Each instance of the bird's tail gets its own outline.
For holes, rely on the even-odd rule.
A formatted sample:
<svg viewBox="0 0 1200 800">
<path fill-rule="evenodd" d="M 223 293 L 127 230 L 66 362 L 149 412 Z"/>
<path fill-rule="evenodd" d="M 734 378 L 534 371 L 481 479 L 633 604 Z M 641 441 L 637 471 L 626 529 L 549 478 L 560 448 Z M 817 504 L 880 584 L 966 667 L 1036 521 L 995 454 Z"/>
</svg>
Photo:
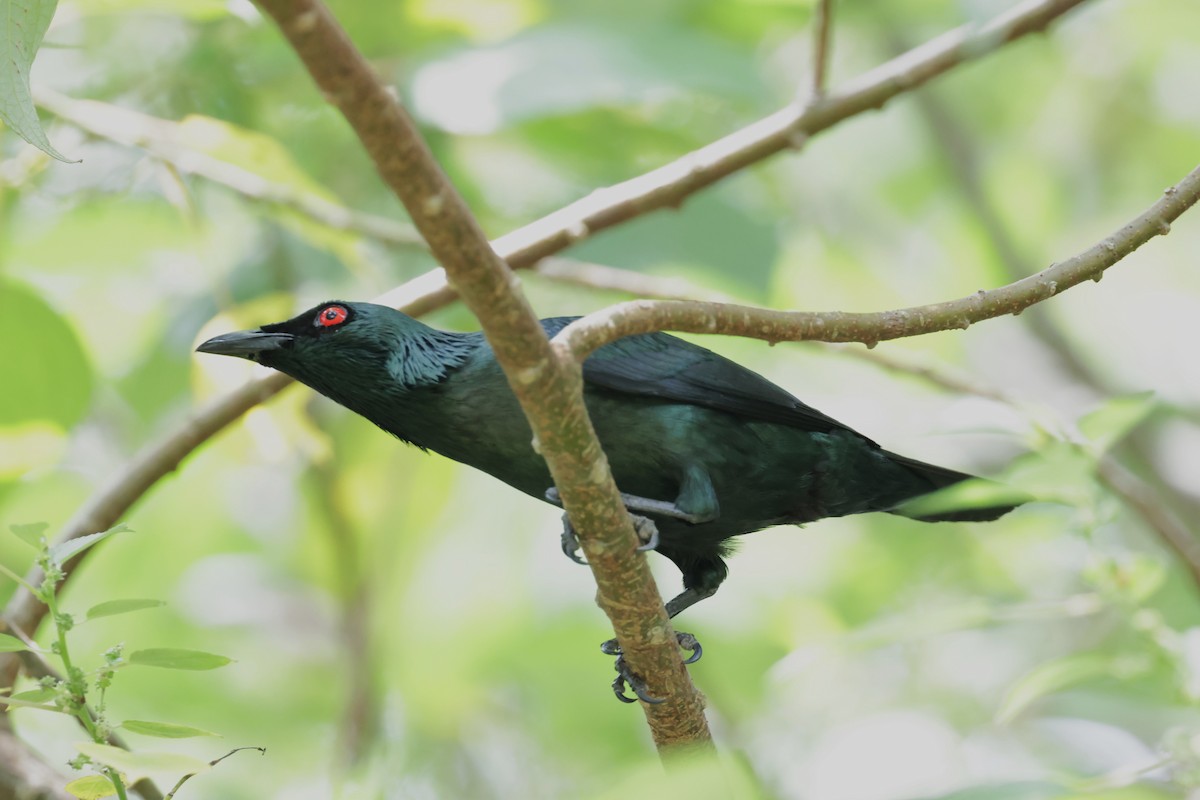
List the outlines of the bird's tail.
<svg viewBox="0 0 1200 800">
<path fill-rule="evenodd" d="M 979 522 L 995 520 L 1023 503 L 1025 499 L 1005 497 L 1009 502 L 923 513 L 919 503 L 904 502 L 888 512 L 925 522 L 961 521 Z M 886 451 L 885 455 L 917 477 L 929 483 L 929 489 L 913 500 L 936 491 L 969 480 L 984 481 L 974 476 L 923 462 Z M 997 484 L 992 484 L 996 489 L 1003 489 Z"/>
</svg>

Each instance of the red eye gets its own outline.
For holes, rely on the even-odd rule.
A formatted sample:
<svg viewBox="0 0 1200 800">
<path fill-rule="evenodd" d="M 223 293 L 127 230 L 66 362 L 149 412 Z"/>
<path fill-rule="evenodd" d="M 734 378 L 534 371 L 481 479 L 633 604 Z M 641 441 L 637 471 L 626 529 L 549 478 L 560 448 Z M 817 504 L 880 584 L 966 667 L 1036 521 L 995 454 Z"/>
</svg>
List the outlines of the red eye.
<svg viewBox="0 0 1200 800">
<path fill-rule="evenodd" d="M 323 327 L 335 327 L 345 322 L 348 317 L 348 312 L 345 307 L 335 305 L 327 307 L 319 313 L 315 321 L 315 325 Z"/>
</svg>

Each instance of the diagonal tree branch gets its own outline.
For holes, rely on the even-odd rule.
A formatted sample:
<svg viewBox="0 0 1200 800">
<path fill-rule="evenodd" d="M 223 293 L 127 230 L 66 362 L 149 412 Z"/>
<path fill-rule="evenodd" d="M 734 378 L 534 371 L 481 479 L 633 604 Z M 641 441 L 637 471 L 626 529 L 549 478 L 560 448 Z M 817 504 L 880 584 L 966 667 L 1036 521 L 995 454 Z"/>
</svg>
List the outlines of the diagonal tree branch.
<svg viewBox="0 0 1200 800">
<path fill-rule="evenodd" d="M 260 7 L 273 17 L 319 87 L 350 123 L 381 177 L 397 195 L 451 281 L 479 321 L 535 435 L 534 447 L 543 455 L 575 527 L 598 586 L 598 602 L 609 617 L 630 666 L 642 675 L 654 677 L 654 691 L 666 701 L 660 705 L 642 704 L 660 752 L 683 745 L 712 745 L 700 697 L 683 665 L 671 625 L 644 557 L 636 549 L 636 536 L 582 401 L 582 372 L 573 360 L 558 358 L 507 264 L 492 248 L 465 203 L 443 173 L 416 128 L 394 95 L 381 83 L 320 0 L 259 0 Z"/>
<path fill-rule="evenodd" d="M 801 145 L 807 137 L 882 104 L 958 66 L 1028 34 L 1047 28 L 1054 20 L 1086 0 L 1030 0 L 979 27 L 969 26 L 946 34 L 869 72 L 841 91 L 802 111 L 792 105 L 746 128 L 648 174 L 598 192 L 496 241 L 493 248 L 515 268 L 525 267 L 599 231 L 658 208 L 677 205 L 687 196 L 737 171 L 784 150 Z M 291 382 L 281 375 L 256 379 L 199 411 L 188 423 L 152 444 L 73 516 L 58 534 L 61 541 L 111 527 L 159 480 L 178 467 L 184 457 L 255 405 L 271 397 Z M 457 298 L 439 269 L 388 293 L 381 301 L 390 302 L 417 316 Z M 46 610 L 19 588 L 0 619 L 0 629 L 35 630 Z M 10 654 L 0 654 L 0 683 L 10 682 L 20 663 Z"/>
<path fill-rule="evenodd" d="M 1200 199 L 1200 165 L 1175 185 L 1165 190 L 1162 197 L 1146 211 L 1092 247 L 1041 272 L 1006 285 L 950 301 L 880 312 L 792 312 L 699 301 L 628 301 L 591 314 L 565 327 L 555 338 L 556 347 L 572 352 L 580 362 L 598 347 L 625 336 L 662 330 L 742 336 L 776 342 L 814 339 L 829 342 L 859 342 L 872 346 L 881 341 L 952 329 L 965 329 L 975 322 L 1022 311 L 1086 280 L 1099 281 L 1106 270 L 1155 236 L 1168 234 L 1172 222 Z"/>
</svg>

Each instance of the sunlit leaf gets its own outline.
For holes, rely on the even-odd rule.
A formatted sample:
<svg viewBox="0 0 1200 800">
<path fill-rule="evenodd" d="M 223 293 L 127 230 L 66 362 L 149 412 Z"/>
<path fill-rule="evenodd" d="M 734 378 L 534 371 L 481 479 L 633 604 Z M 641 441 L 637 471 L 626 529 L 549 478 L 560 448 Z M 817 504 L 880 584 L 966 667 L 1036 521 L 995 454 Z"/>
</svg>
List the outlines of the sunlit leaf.
<svg viewBox="0 0 1200 800">
<path fill-rule="evenodd" d="M 109 778 L 101 775 L 90 775 L 71 781 L 64 788 L 68 793 L 81 800 L 100 800 L 107 797 L 116 796 L 116 790 Z"/>
<path fill-rule="evenodd" d="M 0 652 L 17 652 L 29 649 L 27 645 L 19 639 L 10 635 L 0 633 Z"/>
<path fill-rule="evenodd" d="M 86 614 L 88 620 L 109 616 L 117 615 L 150 608 L 160 607 L 165 605 L 164 601 L 152 599 L 123 599 L 103 602 L 89 608 Z"/>
<path fill-rule="evenodd" d="M 116 769 L 128 775 L 131 783 L 149 775 L 167 774 L 177 776 L 193 774 L 207 770 L 210 766 L 208 762 L 189 756 L 172 753 L 150 752 L 131 752 L 117 747 L 91 742 L 80 742 L 75 745 L 76 749 L 96 762 Z"/>
<path fill-rule="evenodd" d="M 1127 679 L 1143 673 L 1150 668 L 1149 658 L 1144 656 L 1132 656 L 1095 652 L 1084 652 L 1070 655 L 1041 664 L 1022 677 L 1010 688 L 995 715 L 997 724 L 1008 724 L 1035 702 L 1043 697 L 1084 682 L 1101 678 Z"/>
<path fill-rule="evenodd" d="M 120 724 L 120 727 L 130 732 L 142 735 L 163 738 L 187 738 L 207 736 L 212 737 L 219 737 L 219 734 L 193 727 L 166 723 L 136 720 L 126 720 Z"/>
<path fill-rule="evenodd" d="M 57 159 L 66 162 L 71 161 L 52 147 L 39 121 L 30 92 L 30 68 L 55 12 L 57 0 L 0 0 L 0 114 L 0 118 L 14 131 L 31 144 Z"/>
<path fill-rule="evenodd" d="M 1148 418 L 1158 405 L 1154 392 L 1148 391 L 1109 399 L 1101 406 L 1082 417 L 1078 424 L 1079 429 L 1096 447 L 1099 452 L 1105 452 Z"/>
<path fill-rule="evenodd" d="M 20 391 L 0 391 L 0 424 L 9 425 L 38 420 L 48 420 L 65 429 L 73 426 L 81 419 L 89 406 L 93 380 L 91 367 L 78 338 L 68 323 L 37 294 L 26 287 L 0 280 L 0 341 L 4 341 L 3 352 L 4 383 L 8 387 L 20 387 Z"/>
<path fill-rule="evenodd" d="M 50 556 L 55 563 L 64 564 L 75 556 L 104 540 L 112 536 L 130 530 L 123 524 L 119 524 L 107 530 L 79 537 L 63 542 L 52 547 L 50 551 Z"/>
<path fill-rule="evenodd" d="M 133 652 L 129 657 L 129 662 L 140 665 L 183 670 L 209 670 L 222 667 L 232 662 L 230 658 L 215 654 L 187 649 L 171 648 L 152 648 Z"/>
<path fill-rule="evenodd" d="M 37 549 L 41 548 L 45 530 L 48 528 L 48 524 L 44 522 L 36 523 L 14 524 L 9 526 L 11 531 L 19 538 Z"/>
</svg>

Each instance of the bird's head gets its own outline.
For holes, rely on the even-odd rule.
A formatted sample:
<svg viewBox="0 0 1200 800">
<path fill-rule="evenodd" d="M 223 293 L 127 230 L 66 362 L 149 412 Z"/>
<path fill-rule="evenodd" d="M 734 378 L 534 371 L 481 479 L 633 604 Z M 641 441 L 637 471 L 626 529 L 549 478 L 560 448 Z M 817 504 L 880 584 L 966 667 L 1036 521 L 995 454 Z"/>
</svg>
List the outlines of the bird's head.
<svg viewBox="0 0 1200 800">
<path fill-rule="evenodd" d="M 440 380 L 447 369 L 462 360 L 455 341 L 456 334 L 448 334 L 431 328 L 390 307 L 367 303 L 326 301 L 284 322 L 267 324 L 255 329 L 224 334 L 209 339 L 197 347 L 198 352 L 242 357 L 278 370 L 353 408 L 358 404 L 352 401 L 366 393 L 391 391 Z"/>
</svg>

